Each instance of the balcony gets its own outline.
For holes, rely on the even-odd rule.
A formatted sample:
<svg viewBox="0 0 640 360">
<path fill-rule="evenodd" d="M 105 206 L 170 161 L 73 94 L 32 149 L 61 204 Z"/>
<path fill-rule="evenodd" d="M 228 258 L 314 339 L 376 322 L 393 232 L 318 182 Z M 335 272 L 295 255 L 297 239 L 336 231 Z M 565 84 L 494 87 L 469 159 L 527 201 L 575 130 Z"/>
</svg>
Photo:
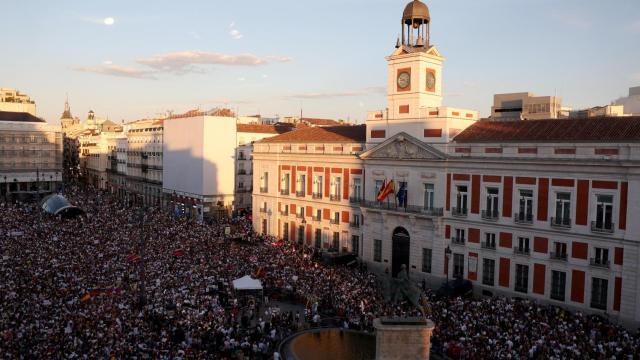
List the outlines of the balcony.
<svg viewBox="0 0 640 360">
<path fill-rule="evenodd" d="M 304 219 L 304 213 L 297 213 L 296 216 L 296 218 L 300 219 Z"/>
<path fill-rule="evenodd" d="M 322 193 L 313 193 L 312 196 L 313 199 L 322 199 L 323 196 Z"/>
<path fill-rule="evenodd" d="M 332 201 L 336 202 L 341 200 L 341 196 L 337 194 L 331 194 L 330 197 L 330 201 Z"/>
<path fill-rule="evenodd" d="M 571 223 L 572 223 L 570 218 L 561 218 L 551 217 L 550 225 L 553 227 L 560 228 L 568 229 L 571 228 Z"/>
<path fill-rule="evenodd" d="M 331 218 L 330 223 L 335 225 L 339 224 L 340 220 L 339 222 L 339 219 L 332 219 Z"/>
<path fill-rule="evenodd" d="M 280 210 L 279 213 L 282 216 L 288 216 L 289 214 L 288 210 Z"/>
<path fill-rule="evenodd" d="M 281 189 L 280 191 L 280 195 L 289 195 L 290 192 L 289 189 Z"/>
<path fill-rule="evenodd" d="M 267 208 L 261 208 L 263 207 L 259 208 L 259 212 L 262 213 L 267 213 Z"/>
<path fill-rule="evenodd" d="M 465 238 L 463 237 L 455 237 L 455 236 L 451 238 L 451 243 L 455 245 L 465 245 Z"/>
<path fill-rule="evenodd" d="M 321 221 L 321 216 L 317 215 L 313 215 L 312 217 L 312 221 L 319 222 Z"/>
<path fill-rule="evenodd" d="M 296 196 L 299 197 L 305 197 L 305 192 L 303 191 L 296 191 Z"/>
<path fill-rule="evenodd" d="M 562 253 L 563 252 L 557 253 L 559 252 L 551 252 L 550 255 L 550 259 L 552 260 L 567 261 L 567 259 L 568 257 L 566 252 Z"/>
<path fill-rule="evenodd" d="M 497 221 L 499 218 L 499 211 L 487 210 L 482 210 L 481 212 L 481 216 L 484 220 Z"/>
<path fill-rule="evenodd" d="M 266 187 L 260 187 L 260 193 L 268 193 L 268 188 Z"/>
<path fill-rule="evenodd" d="M 530 254 L 530 250 L 529 248 L 519 247 L 514 247 L 514 254 L 519 255 L 525 256 L 529 256 Z"/>
<path fill-rule="evenodd" d="M 613 222 L 608 223 L 604 222 L 591 221 L 591 231 L 595 233 L 614 233 L 615 225 Z"/>
<path fill-rule="evenodd" d="M 400 206 L 394 201 L 384 202 L 365 200 L 361 200 L 360 205 L 367 208 L 385 210 L 408 213 L 421 214 L 429 216 L 443 216 L 443 208 L 425 208 L 421 206 L 410 205 L 404 206 Z"/>
<path fill-rule="evenodd" d="M 359 204 L 362 200 L 360 196 L 351 196 L 353 197 L 349 197 L 349 200 L 350 204 Z"/>
<path fill-rule="evenodd" d="M 518 224 L 532 224 L 533 222 L 533 214 L 527 213 L 515 213 L 514 216 L 514 222 Z"/>
<path fill-rule="evenodd" d="M 238 175 L 245 175 L 247 174 L 246 170 L 242 169 L 241 169 L 239 170 L 238 171 Z"/>
<path fill-rule="evenodd" d="M 360 223 L 358 222 L 350 222 L 349 224 L 350 228 L 357 229 L 361 228 L 360 227 Z"/>
<path fill-rule="evenodd" d="M 460 208 L 456 207 L 452 207 L 451 212 L 451 213 L 453 216 L 462 217 L 466 217 L 468 212 L 467 208 L 466 207 Z"/>
<path fill-rule="evenodd" d="M 496 245 L 495 242 L 491 243 L 487 242 L 481 242 L 481 248 L 483 249 L 494 250 L 496 249 Z"/>
<path fill-rule="evenodd" d="M 608 260 L 597 258 L 590 258 L 590 265 L 594 267 L 605 268 L 610 268 L 610 263 Z"/>
</svg>

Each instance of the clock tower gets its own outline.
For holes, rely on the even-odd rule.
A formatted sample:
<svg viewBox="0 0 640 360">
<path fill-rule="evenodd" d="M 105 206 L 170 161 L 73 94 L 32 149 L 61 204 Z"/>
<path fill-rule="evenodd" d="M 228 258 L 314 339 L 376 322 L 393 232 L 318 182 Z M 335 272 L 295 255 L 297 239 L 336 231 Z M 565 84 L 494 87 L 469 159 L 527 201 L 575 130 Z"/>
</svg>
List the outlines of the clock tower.
<svg viewBox="0 0 640 360">
<path fill-rule="evenodd" d="M 424 117 L 428 115 L 428 108 L 436 108 L 442 106 L 442 66 L 444 59 L 430 42 L 430 16 L 428 6 L 418 0 L 413 0 L 405 7 L 401 22 L 402 31 L 394 52 L 386 58 L 388 65 L 388 119 L 407 119 Z"/>
</svg>

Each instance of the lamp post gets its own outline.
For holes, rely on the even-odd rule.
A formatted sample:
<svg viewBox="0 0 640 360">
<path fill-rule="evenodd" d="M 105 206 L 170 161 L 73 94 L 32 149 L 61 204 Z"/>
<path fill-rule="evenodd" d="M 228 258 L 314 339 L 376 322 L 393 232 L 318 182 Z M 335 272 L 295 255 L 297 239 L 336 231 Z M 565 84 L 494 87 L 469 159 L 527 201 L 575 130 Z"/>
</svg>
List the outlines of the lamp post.
<svg viewBox="0 0 640 360">
<path fill-rule="evenodd" d="M 445 249 L 445 254 L 447 262 L 446 271 L 446 279 L 448 285 L 449 279 L 449 259 L 451 255 L 452 252 L 449 246 L 448 245 Z"/>
<path fill-rule="evenodd" d="M 6 202 L 8 195 L 7 179 L 6 175 L 3 176 L 4 180 L 4 198 Z"/>
</svg>

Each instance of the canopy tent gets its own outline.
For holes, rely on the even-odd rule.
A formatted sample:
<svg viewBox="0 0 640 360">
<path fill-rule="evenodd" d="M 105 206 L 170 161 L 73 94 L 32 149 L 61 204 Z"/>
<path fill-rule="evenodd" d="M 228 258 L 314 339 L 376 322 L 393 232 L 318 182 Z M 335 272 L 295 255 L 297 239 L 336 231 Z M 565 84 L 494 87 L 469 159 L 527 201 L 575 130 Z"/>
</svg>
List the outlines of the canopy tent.
<svg viewBox="0 0 640 360">
<path fill-rule="evenodd" d="M 238 279 L 233 280 L 233 285 L 234 289 L 239 290 L 262 290 L 263 288 L 261 283 L 259 280 L 251 278 L 250 274 L 243 277 Z"/>
<path fill-rule="evenodd" d="M 84 215 L 85 212 L 80 208 L 76 206 L 71 205 L 65 197 L 61 195 L 57 194 L 51 194 L 43 199 L 40 204 L 43 210 L 47 213 L 56 216 L 60 215 L 64 218 L 71 218 L 80 215 Z"/>
</svg>

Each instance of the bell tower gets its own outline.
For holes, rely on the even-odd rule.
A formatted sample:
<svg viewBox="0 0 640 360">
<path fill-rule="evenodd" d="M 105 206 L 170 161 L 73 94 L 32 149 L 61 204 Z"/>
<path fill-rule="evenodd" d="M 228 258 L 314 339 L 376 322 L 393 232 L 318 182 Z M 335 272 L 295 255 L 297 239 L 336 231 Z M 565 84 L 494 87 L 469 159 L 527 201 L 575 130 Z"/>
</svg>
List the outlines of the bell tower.
<svg viewBox="0 0 640 360">
<path fill-rule="evenodd" d="M 444 60 L 435 47 L 431 45 L 430 32 L 431 19 L 428 6 L 419 0 L 414 0 L 407 4 L 403 12 L 401 23 L 401 35 L 396 42 L 395 51 L 386 58 L 388 65 L 388 119 L 398 119 L 421 118 L 428 116 L 428 108 L 436 108 L 442 106 L 442 65 Z"/>
</svg>

